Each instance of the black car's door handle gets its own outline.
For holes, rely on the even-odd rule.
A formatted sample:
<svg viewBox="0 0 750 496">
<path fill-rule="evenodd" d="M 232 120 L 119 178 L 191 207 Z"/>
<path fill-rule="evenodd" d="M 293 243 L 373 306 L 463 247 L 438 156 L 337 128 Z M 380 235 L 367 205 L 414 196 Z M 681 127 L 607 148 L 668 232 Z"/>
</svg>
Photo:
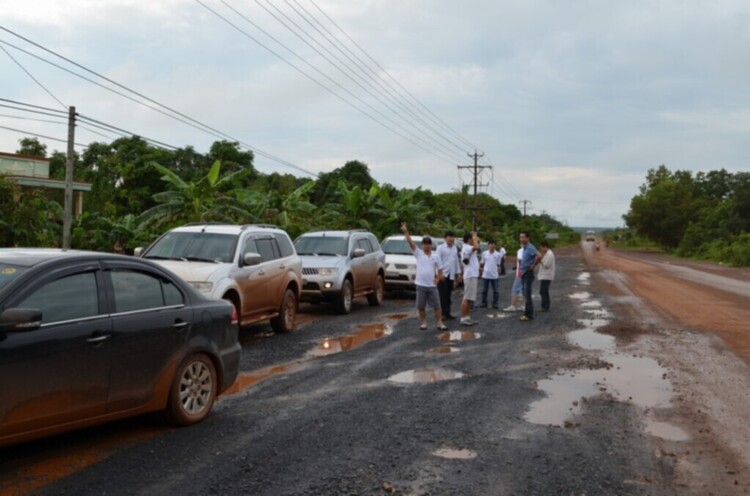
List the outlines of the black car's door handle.
<svg viewBox="0 0 750 496">
<path fill-rule="evenodd" d="M 90 343 L 95 344 L 100 343 L 108 339 L 109 339 L 110 335 L 99 335 L 87 339 L 87 342 Z"/>
<path fill-rule="evenodd" d="M 183 321 L 178 321 L 173 324 L 173 328 L 178 329 L 176 330 L 180 331 L 186 327 L 191 323 Z"/>
</svg>

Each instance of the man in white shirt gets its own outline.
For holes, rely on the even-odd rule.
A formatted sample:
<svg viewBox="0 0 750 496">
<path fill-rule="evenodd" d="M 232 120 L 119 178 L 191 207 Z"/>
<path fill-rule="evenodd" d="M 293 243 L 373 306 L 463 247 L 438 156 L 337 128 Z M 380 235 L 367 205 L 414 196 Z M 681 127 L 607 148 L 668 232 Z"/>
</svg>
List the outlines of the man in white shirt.
<svg viewBox="0 0 750 496">
<path fill-rule="evenodd" d="M 440 300 L 442 313 L 444 320 L 452 320 L 455 318 L 451 313 L 451 297 L 455 282 L 459 281 L 462 273 L 457 249 L 455 245 L 455 234 L 451 231 L 446 231 L 444 239 L 446 241 L 437 248 L 437 257 L 444 277 L 442 281 L 438 282 L 438 289 Z"/>
<path fill-rule="evenodd" d="M 499 250 L 498 250 L 501 256 L 500 269 L 499 276 L 503 276 L 506 275 L 505 262 L 505 258 L 507 253 L 505 247 L 503 246 L 501 241 L 501 246 Z"/>
<path fill-rule="evenodd" d="M 464 243 L 461 254 L 461 257 L 464 268 L 463 272 L 464 290 L 464 295 L 461 307 L 461 325 L 470 326 L 479 323 L 471 319 L 470 315 L 472 303 L 476 300 L 479 274 L 479 262 L 478 257 L 480 241 L 475 231 L 464 234 Z"/>
<path fill-rule="evenodd" d="M 499 300 L 498 281 L 499 276 L 498 269 L 502 257 L 500 252 L 495 249 L 496 245 L 494 240 L 488 240 L 488 251 L 484 252 L 482 256 L 482 263 L 483 267 L 482 278 L 483 287 L 480 308 L 488 308 L 488 290 L 491 285 L 493 291 L 493 297 L 492 308 L 497 309 Z"/>
<path fill-rule="evenodd" d="M 432 251 L 432 241 L 430 237 L 426 236 L 422 238 L 422 249 L 417 248 L 408 231 L 407 225 L 403 222 L 401 229 L 409 246 L 416 258 L 416 274 L 415 278 L 417 307 L 420 321 L 420 329 L 427 330 L 426 309 L 427 304 L 434 310 L 438 330 L 446 330 L 447 328 L 443 323 L 437 288 L 437 283 L 444 278 L 437 256 Z"/>
<path fill-rule="evenodd" d="M 547 241 L 542 241 L 540 245 L 540 250 L 542 254 L 542 258 L 539 266 L 538 277 L 540 281 L 540 291 L 542 311 L 549 311 L 550 307 L 550 303 L 549 288 L 555 276 L 555 257 L 553 251 L 550 249 Z"/>
</svg>

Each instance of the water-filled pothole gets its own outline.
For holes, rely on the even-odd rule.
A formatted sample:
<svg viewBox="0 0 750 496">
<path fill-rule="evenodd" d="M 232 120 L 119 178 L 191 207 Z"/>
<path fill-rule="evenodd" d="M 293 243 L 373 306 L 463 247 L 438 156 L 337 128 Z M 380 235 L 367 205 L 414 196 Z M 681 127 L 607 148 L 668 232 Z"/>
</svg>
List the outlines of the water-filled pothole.
<svg viewBox="0 0 750 496">
<path fill-rule="evenodd" d="M 279 365 L 272 366 L 250 372 L 244 372 L 240 373 L 235 382 L 230 388 L 223 393 L 223 395 L 232 395 L 237 394 L 254 385 L 262 381 L 272 377 L 291 373 L 302 369 L 304 362 L 298 361 Z"/>
<path fill-rule="evenodd" d="M 582 292 L 578 292 L 570 294 L 569 296 L 571 299 L 582 300 L 587 300 L 591 298 L 591 294 L 589 292 L 585 291 L 580 291 Z"/>
<path fill-rule="evenodd" d="M 437 368 L 419 368 L 398 373 L 388 378 L 390 382 L 405 384 L 424 383 L 432 383 L 442 381 L 452 380 L 461 378 L 466 375 L 460 372 L 447 369 Z"/>
<path fill-rule="evenodd" d="M 444 341 L 468 341 L 481 338 L 481 334 L 476 332 L 468 331 L 449 331 L 441 333 L 437 336 L 439 340 Z"/>
<path fill-rule="evenodd" d="M 538 424 L 563 426 L 566 420 L 580 412 L 583 399 L 606 393 L 621 401 L 628 401 L 645 408 L 654 408 L 667 407 L 672 396 L 671 383 L 665 378 L 666 370 L 651 358 L 627 356 L 616 354 L 609 354 L 603 358 L 613 366 L 607 369 L 577 370 L 554 375 L 548 379 L 538 381 L 538 388 L 546 392 L 548 396 L 533 403 L 525 416 L 527 421 Z"/>
<path fill-rule="evenodd" d="M 570 332 L 566 336 L 567 340 L 572 344 L 587 350 L 598 350 L 605 351 L 614 350 L 616 342 L 614 336 L 607 335 L 596 332 L 594 329 L 582 329 Z"/>
<path fill-rule="evenodd" d="M 449 459 L 453 459 L 466 460 L 473 459 L 477 457 L 477 452 L 467 449 L 440 448 L 432 452 L 433 455 L 439 457 Z"/>
<path fill-rule="evenodd" d="M 431 349 L 429 351 L 430 354 L 449 354 L 459 352 L 460 350 L 458 347 L 449 345 L 444 345 L 446 346 L 443 346 Z"/>
<path fill-rule="evenodd" d="M 602 306 L 601 302 L 598 300 L 589 300 L 591 301 L 586 301 L 580 304 L 581 307 L 586 308 L 597 308 Z"/>
<path fill-rule="evenodd" d="M 670 441 L 682 442 L 690 439 L 690 436 L 682 429 L 674 425 L 664 422 L 648 421 L 646 425 L 646 431 L 651 435 Z"/>
<path fill-rule="evenodd" d="M 314 357 L 321 357 L 330 355 L 353 349 L 371 341 L 377 340 L 392 334 L 392 329 L 389 325 L 382 323 L 377 323 L 373 324 L 364 324 L 359 326 L 359 330 L 355 333 L 341 337 L 335 338 L 326 338 L 308 353 Z"/>
</svg>

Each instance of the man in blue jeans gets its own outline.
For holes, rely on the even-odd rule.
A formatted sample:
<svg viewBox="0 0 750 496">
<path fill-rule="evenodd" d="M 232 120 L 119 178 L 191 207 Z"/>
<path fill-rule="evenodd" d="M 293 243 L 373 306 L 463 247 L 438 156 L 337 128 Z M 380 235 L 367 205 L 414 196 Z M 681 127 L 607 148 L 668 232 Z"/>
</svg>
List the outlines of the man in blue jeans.
<svg viewBox="0 0 750 496">
<path fill-rule="evenodd" d="M 534 271 L 541 260 L 541 256 L 530 240 L 530 236 L 528 232 L 524 231 L 520 233 L 520 241 L 523 251 L 522 258 L 520 262 L 521 266 L 521 271 L 525 304 L 525 309 L 524 314 L 520 320 L 523 321 L 529 321 L 533 319 L 534 313 L 532 298 L 532 287 L 534 279 Z"/>
</svg>

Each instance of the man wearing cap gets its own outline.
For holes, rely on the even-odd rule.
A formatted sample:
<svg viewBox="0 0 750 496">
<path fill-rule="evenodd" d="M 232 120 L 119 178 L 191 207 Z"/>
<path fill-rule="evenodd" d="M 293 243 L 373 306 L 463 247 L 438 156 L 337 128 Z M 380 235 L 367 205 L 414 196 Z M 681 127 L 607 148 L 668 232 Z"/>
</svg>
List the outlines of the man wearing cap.
<svg viewBox="0 0 750 496">
<path fill-rule="evenodd" d="M 420 321 L 420 329 L 427 329 L 426 309 L 427 305 L 434 309 L 437 328 L 442 331 L 447 329 L 443 322 L 437 287 L 437 283 L 443 279 L 443 274 L 437 257 L 432 251 L 432 241 L 430 237 L 426 236 L 422 238 L 422 249 L 417 248 L 409 233 L 407 226 L 404 222 L 400 227 L 409 246 L 416 258 L 416 275 L 415 279 L 417 307 Z"/>
<path fill-rule="evenodd" d="M 452 320 L 455 318 L 451 313 L 451 297 L 454 286 L 454 282 L 458 282 L 462 272 L 457 249 L 455 245 L 455 234 L 451 231 L 446 231 L 444 238 L 445 242 L 439 246 L 436 251 L 441 270 L 444 276 L 443 280 L 438 283 L 438 289 L 443 317 L 446 320 Z"/>
</svg>

